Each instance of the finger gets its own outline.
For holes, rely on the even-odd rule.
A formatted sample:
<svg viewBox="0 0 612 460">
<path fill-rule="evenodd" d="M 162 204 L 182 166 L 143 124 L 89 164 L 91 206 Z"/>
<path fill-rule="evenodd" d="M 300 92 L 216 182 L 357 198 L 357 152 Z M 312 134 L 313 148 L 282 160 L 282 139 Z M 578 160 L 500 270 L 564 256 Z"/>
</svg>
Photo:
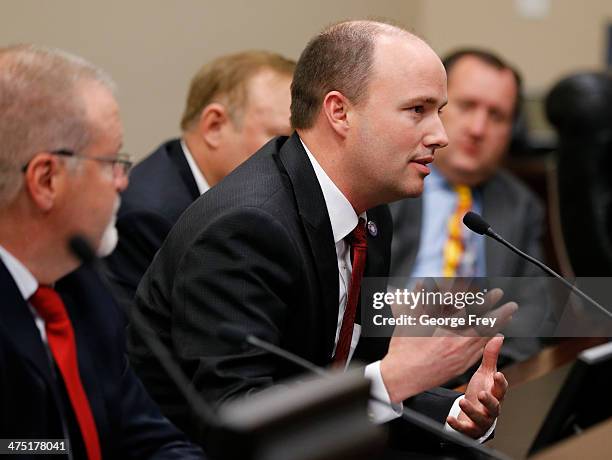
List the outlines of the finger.
<svg viewBox="0 0 612 460">
<path fill-rule="evenodd" d="M 488 416 L 492 419 L 497 418 L 500 412 L 500 402 L 490 393 L 483 391 L 478 394 L 478 401 L 486 408 Z"/>
<path fill-rule="evenodd" d="M 459 402 L 459 405 L 464 414 L 470 419 L 478 426 L 484 430 L 488 429 L 489 426 L 491 426 L 493 419 L 488 412 L 484 406 L 480 405 L 478 406 L 465 398 Z"/>
<path fill-rule="evenodd" d="M 494 305 L 487 296 L 489 295 L 487 291 L 482 302 L 475 302 L 464 309 L 470 312 L 470 314 L 474 314 L 478 316 L 482 316 L 492 309 L 493 305 Z M 473 280 L 468 289 L 470 292 L 481 293 L 483 292 L 483 288 L 477 280 Z M 497 291 L 493 293 L 493 301 L 496 302 L 498 301 L 497 297 L 502 295 L 500 288 Z"/>
<path fill-rule="evenodd" d="M 506 303 L 495 309 L 489 312 L 489 314 L 485 317 L 497 318 L 498 322 L 502 321 L 507 321 L 507 318 L 513 315 L 517 311 L 519 307 L 517 303 L 513 301 Z"/>
<path fill-rule="evenodd" d="M 497 336 L 489 340 L 484 349 L 483 353 L 483 357 L 481 367 L 485 370 L 493 372 L 497 371 L 497 362 L 500 351 L 504 340 L 503 336 Z"/>
<path fill-rule="evenodd" d="M 495 372 L 493 379 L 493 385 L 491 389 L 491 393 L 497 400 L 501 402 L 504 398 L 508 388 L 508 383 L 503 373 L 499 372 Z"/>
<path fill-rule="evenodd" d="M 512 315 L 517 311 L 519 307 L 516 302 L 508 302 L 496 309 L 491 311 L 486 315 L 483 316 L 487 318 L 492 318 L 496 319 L 494 327 L 487 327 L 486 331 L 483 335 L 493 336 L 507 325 L 512 319 Z M 482 327 L 479 329 L 483 329 Z"/>
<path fill-rule="evenodd" d="M 489 290 L 485 296 L 485 303 L 490 309 L 500 301 L 503 296 L 503 290 L 499 288 L 495 288 L 490 290 Z"/>
<path fill-rule="evenodd" d="M 446 421 L 453 429 L 463 434 L 475 439 L 479 438 L 482 431 L 479 428 L 474 422 L 469 419 L 459 420 L 455 417 L 449 416 Z"/>
<path fill-rule="evenodd" d="M 479 335 L 484 336 L 492 337 L 494 336 L 511 322 L 512 316 L 519 308 L 517 302 L 508 302 L 493 310 L 488 311 L 488 313 L 480 315 L 483 318 L 489 319 L 488 324 L 481 323 L 481 324 L 475 327 Z"/>
<path fill-rule="evenodd" d="M 467 364 L 466 370 L 479 361 L 481 357 L 483 352 L 483 345 L 479 345 L 469 354 L 469 358 L 466 364 Z"/>
</svg>

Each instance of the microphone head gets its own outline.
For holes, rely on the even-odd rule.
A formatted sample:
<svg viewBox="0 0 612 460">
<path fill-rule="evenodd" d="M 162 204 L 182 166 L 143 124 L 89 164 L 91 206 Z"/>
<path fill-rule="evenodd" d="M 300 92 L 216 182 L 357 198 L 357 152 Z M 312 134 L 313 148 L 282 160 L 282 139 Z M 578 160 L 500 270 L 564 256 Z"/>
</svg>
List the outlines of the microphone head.
<svg viewBox="0 0 612 460">
<path fill-rule="evenodd" d="M 223 323 L 219 328 L 217 332 L 217 336 L 222 339 L 232 343 L 239 344 L 245 344 L 247 339 L 247 334 L 239 327 L 229 323 Z"/>
<path fill-rule="evenodd" d="M 491 227 L 480 215 L 470 211 L 471 212 L 466 213 L 463 219 L 464 225 L 468 227 L 472 231 L 481 235 L 488 234 Z"/>
<path fill-rule="evenodd" d="M 69 240 L 68 245 L 71 252 L 84 264 L 88 264 L 93 263 L 96 259 L 96 254 L 93 248 L 89 242 L 86 238 L 78 234 L 73 236 Z"/>
</svg>

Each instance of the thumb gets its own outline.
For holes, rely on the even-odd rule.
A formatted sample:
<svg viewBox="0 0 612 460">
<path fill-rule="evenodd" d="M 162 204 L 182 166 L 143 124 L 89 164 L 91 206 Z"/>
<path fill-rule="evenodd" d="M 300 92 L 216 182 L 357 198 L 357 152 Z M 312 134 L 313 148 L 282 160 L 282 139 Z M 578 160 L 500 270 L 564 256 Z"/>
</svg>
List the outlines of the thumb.
<svg viewBox="0 0 612 460">
<path fill-rule="evenodd" d="M 497 370 L 497 362 L 498 356 L 504 340 L 504 336 L 498 335 L 500 336 L 493 337 L 486 345 L 483 352 L 483 357 L 481 365 L 482 369 L 494 372 Z"/>
</svg>

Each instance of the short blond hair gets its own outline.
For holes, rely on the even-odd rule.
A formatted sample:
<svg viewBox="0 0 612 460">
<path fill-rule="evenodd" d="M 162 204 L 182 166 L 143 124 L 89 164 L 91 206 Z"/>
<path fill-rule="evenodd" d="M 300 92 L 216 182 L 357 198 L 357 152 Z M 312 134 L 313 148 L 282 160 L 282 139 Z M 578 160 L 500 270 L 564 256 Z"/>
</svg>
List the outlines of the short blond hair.
<svg viewBox="0 0 612 460">
<path fill-rule="evenodd" d="M 295 62 L 278 54 L 265 51 L 246 51 L 239 53 L 222 56 L 204 65 L 192 79 L 188 94 L 186 106 L 181 122 L 181 128 L 185 131 L 191 128 L 198 119 L 206 106 L 214 102 L 220 102 L 226 106 L 230 115 L 235 122 L 239 121 L 240 111 L 245 108 L 248 100 L 247 84 L 251 78 L 264 69 L 269 69 L 277 73 L 291 77 L 295 68 Z"/>
<path fill-rule="evenodd" d="M 307 129 L 312 127 L 319 112 L 326 94 L 333 90 L 342 92 L 353 104 L 358 104 L 366 98 L 369 83 L 373 72 L 375 41 L 381 35 L 395 35 L 417 40 L 421 39 L 399 26 L 388 22 L 365 20 L 337 22 L 323 30 L 308 43 L 298 60 L 291 88 L 291 124 L 294 129 Z"/>
</svg>

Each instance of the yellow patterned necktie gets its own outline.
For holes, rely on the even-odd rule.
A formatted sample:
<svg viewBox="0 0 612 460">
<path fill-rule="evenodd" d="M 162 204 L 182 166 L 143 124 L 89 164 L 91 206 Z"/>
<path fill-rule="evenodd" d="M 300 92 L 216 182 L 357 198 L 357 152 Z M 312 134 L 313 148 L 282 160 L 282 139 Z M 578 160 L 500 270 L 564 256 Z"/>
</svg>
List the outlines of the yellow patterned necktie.
<svg viewBox="0 0 612 460">
<path fill-rule="evenodd" d="M 463 227 L 462 220 L 464 216 L 472 207 L 472 195 L 471 190 L 468 186 L 462 185 L 458 185 L 453 188 L 458 197 L 456 211 L 449 217 L 447 225 L 448 233 L 448 238 L 444 248 L 443 276 L 448 277 L 455 277 L 465 250 L 465 246 L 463 238 Z"/>
</svg>

